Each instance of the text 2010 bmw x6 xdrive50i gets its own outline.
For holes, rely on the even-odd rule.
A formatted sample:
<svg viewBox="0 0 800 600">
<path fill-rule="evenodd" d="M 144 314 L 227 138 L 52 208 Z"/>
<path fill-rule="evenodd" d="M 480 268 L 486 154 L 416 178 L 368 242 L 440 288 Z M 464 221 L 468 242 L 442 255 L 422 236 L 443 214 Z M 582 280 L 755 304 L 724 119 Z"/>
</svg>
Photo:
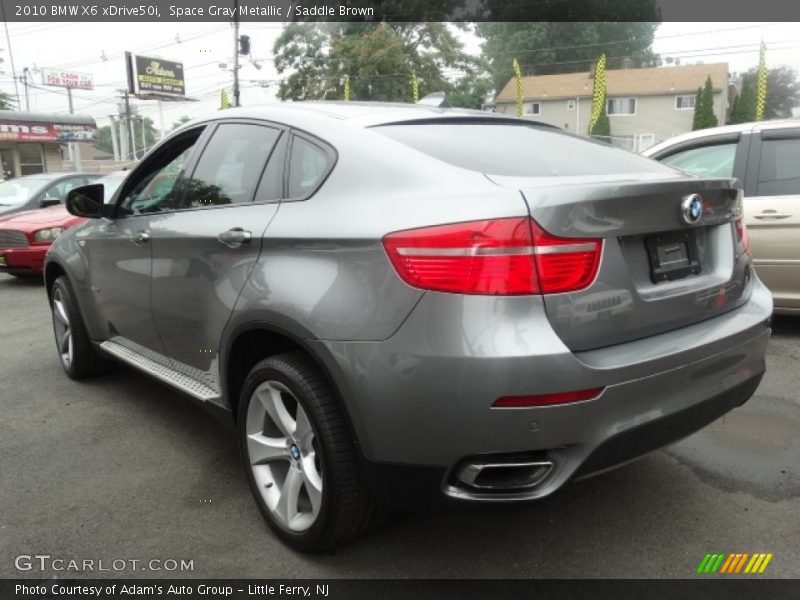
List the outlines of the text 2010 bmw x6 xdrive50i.
<svg viewBox="0 0 800 600">
<path fill-rule="evenodd" d="M 732 181 L 691 177 L 652 161 L 523 120 L 421 106 L 344 103 L 237 109 L 185 126 L 154 148 L 104 206 L 101 185 L 83 186 L 69 195 L 71 212 L 93 219 L 59 237 L 46 257 L 46 280 L 59 356 L 68 376 L 79 379 L 100 372 L 111 357 L 143 370 L 232 418 L 236 425 L 249 481 L 261 512 L 278 535 L 294 547 L 316 551 L 347 541 L 376 522 L 385 505 L 441 498 L 485 502 L 525 501 L 551 494 L 568 481 L 616 465 L 685 436 L 749 399 L 764 372 L 772 298 L 753 272 L 738 193 Z"/>
</svg>

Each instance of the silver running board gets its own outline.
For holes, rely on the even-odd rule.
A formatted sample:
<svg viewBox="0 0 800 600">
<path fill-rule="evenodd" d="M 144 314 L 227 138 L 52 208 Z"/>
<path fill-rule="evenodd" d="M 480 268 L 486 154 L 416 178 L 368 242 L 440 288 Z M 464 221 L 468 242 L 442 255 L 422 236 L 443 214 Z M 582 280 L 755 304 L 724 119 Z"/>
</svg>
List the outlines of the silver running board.
<svg viewBox="0 0 800 600">
<path fill-rule="evenodd" d="M 105 341 L 100 344 L 100 348 L 110 355 L 173 387 L 178 389 L 195 398 L 204 401 L 218 402 L 220 399 L 219 394 L 210 387 L 169 367 L 163 365 L 131 349 L 112 341 Z"/>
</svg>

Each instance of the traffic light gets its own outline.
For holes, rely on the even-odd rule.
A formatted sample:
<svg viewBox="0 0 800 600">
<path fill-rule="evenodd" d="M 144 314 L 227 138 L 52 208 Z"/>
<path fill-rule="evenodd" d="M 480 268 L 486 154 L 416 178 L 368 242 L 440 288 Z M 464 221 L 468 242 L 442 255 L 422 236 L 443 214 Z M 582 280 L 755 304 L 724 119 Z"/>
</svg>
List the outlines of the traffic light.
<svg viewBox="0 0 800 600">
<path fill-rule="evenodd" d="M 241 35 L 239 38 L 239 55 L 250 55 L 251 44 L 250 37 L 246 35 Z"/>
</svg>

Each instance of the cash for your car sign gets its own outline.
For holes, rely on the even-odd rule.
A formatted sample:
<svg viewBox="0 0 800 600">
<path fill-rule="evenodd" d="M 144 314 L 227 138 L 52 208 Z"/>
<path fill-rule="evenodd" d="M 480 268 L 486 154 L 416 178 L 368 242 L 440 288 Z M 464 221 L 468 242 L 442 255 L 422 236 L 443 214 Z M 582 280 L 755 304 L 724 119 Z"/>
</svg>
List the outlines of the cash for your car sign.
<svg viewBox="0 0 800 600">
<path fill-rule="evenodd" d="M 91 90 L 93 89 L 93 79 L 91 74 L 81 73 L 59 69 L 47 68 L 42 68 L 42 82 L 44 85 Z"/>
<path fill-rule="evenodd" d="M 181 100 L 185 99 L 185 86 L 183 66 L 181 63 L 160 58 L 126 53 L 129 82 L 129 90 L 138 97 L 148 99 L 176 99 Z"/>
</svg>

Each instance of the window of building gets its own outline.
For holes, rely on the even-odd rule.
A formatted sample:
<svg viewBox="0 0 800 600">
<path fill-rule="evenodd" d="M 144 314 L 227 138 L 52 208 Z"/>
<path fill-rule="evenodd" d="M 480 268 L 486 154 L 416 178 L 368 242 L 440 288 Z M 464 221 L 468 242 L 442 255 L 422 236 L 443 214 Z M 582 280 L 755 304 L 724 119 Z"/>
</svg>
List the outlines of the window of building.
<svg viewBox="0 0 800 600">
<path fill-rule="evenodd" d="M 44 158 L 42 145 L 38 144 L 22 143 L 17 145 L 21 175 L 30 175 L 44 172 Z"/>
<path fill-rule="evenodd" d="M 525 102 L 524 105 L 524 115 L 540 115 L 541 113 L 540 106 L 540 102 Z"/>
<path fill-rule="evenodd" d="M 685 110 L 694 109 L 695 105 L 696 96 L 692 94 L 685 95 L 681 95 L 675 96 L 675 110 Z"/>
<path fill-rule="evenodd" d="M 636 115 L 636 98 L 630 97 L 628 98 L 609 98 L 607 101 L 607 113 L 609 116 L 630 115 Z"/>
</svg>

